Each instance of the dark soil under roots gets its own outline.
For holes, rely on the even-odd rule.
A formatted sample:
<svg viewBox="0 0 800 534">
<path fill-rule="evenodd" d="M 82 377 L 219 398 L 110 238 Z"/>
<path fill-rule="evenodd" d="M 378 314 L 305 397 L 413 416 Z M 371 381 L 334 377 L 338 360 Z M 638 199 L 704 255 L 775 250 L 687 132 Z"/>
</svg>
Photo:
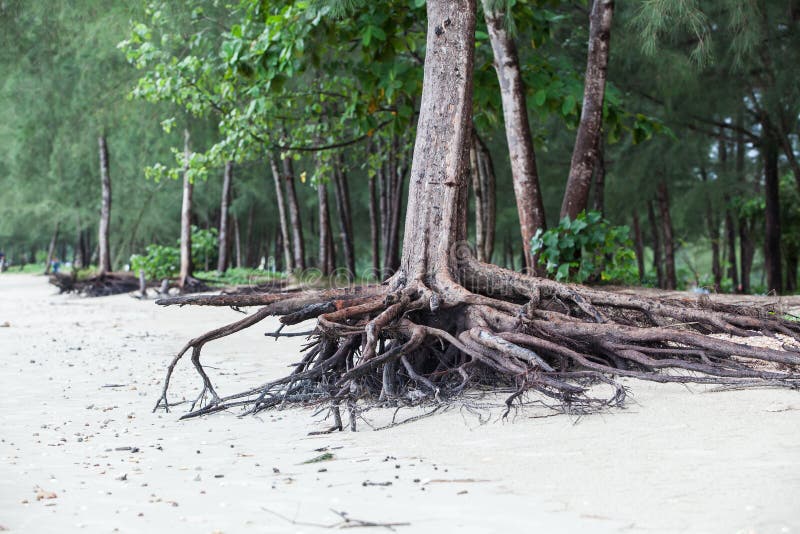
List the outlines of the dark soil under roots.
<svg viewBox="0 0 800 534">
<path fill-rule="evenodd" d="M 341 410 L 348 410 L 353 429 L 356 411 L 365 406 L 448 402 L 475 388 L 512 389 L 505 403 L 510 407 L 535 393 L 559 410 L 582 413 L 622 404 L 627 392 L 617 380 L 618 376 L 664 382 L 711 384 L 733 388 L 770 386 L 796 388 L 800 385 L 800 323 L 787 320 L 777 308 L 753 308 L 717 303 L 705 296 L 697 300 L 638 297 L 534 278 L 469 259 L 460 266 L 457 283 L 447 274 L 406 282 L 401 272 L 382 285 L 307 292 L 180 296 L 157 301 L 163 305 L 260 306 L 254 314 L 190 340 L 170 362 L 162 393 L 154 409 L 169 409 L 168 393 L 170 379 L 178 361 L 187 353 L 202 381 L 202 390 L 183 419 L 238 407 L 248 414 L 286 404 L 329 405 L 334 421 L 333 429 L 343 428 Z M 200 361 L 203 345 L 253 326 L 269 316 L 278 316 L 282 325 L 291 325 L 315 318 L 317 322 L 292 373 L 231 395 L 219 395 Z M 748 345 L 748 337 L 782 335 L 784 351 Z M 605 384 L 610 394 L 599 396 L 597 384 Z"/>
</svg>

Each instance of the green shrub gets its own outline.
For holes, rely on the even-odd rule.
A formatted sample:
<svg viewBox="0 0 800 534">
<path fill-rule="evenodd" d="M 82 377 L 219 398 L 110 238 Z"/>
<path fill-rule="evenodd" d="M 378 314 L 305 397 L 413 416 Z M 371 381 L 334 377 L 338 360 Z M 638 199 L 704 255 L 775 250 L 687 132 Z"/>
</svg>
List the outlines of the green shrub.
<svg viewBox="0 0 800 534">
<path fill-rule="evenodd" d="M 180 240 L 175 247 L 153 244 L 146 246 L 146 255 L 133 255 L 130 260 L 131 270 L 137 274 L 140 269 L 144 270 L 146 278 L 153 280 L 158 280 L 166 278 L 173 278 L 179 274 L 180 266 Z M 204 266 L 216 261 L 218 242 L 217 229 L 204 230 L 192 225 L 192 259 L 195 270 L 203 270 Z"/>
<path fill-rule="evenodd" d="M 627 226 L 613 226 L 598 212 L 592 211 L 588 213 L 582 212 L 572 221 L 567 216 L 561 220 L 558 226 L 546 231 L 538 230 L 532 239 L 532 252 L 539 255 L 539 263 L 546 266 L 547 274 L 559 281 L 585 282 L 636 283 L 638 279 L 635 255 Z"/>
</svg>

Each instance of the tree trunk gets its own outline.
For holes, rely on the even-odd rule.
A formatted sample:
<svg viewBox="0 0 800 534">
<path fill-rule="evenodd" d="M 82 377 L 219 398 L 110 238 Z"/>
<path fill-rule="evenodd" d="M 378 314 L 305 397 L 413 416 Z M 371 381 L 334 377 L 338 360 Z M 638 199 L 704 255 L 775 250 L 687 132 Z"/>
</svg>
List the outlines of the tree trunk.
<svg viewBox="0 0 800 534">
<path fill-rule="evenodd" d="M 46 258 L 44 274 L 49 274 L 51 270 L 51 264 L 53 260 L 56 247 L 58 239 L 60 226 L 60 221 L 57 221 L 55 227 L 54 231 L 49 244 Z M 35 258 L 35 253 L 33 257 Z"/>
<path fill-rule="evenodd" d="M 663 252 L 661 241 L 661 228 L 657 221 L 653 201 L 648 201 L 648 217 L 651 229 L 651 234 L 653 245 L 653 264 L 656 272 L 658 288 L 666 288 L 664 273 L 663 260 L 662 256 Z"/>
<path fill-rule="evenodd" d="M 666 183 L 662 181 L 659 183 L 657 192 L 664 244 L 665 276 L 665 289 L 672 290 L 677 289 L 677 281 L 675 267 L 675 263 L 673 231 L 671 221 L 669 195 Z"/>
<path fill-rule="evenodd" d="M 340 153 L 335 156 L 333 169 L 334 187 L 334 195 L 337 208 L 339 226 L 345 265 L 348 280 L 352 282 L 355 278 L 355 263 L 353 237 L 351 207 L 347 179 L 347 175 L 345 171 L 343 155 Z"/>
<path fill-rule="evenodd" d="M 496 203 L 495 178 L 493 164 L 488 149 L 474 130 L 470 150 L 470 170 L 472 178 L 472 185 L 475 198 L 475 228 L 477 257 L 479 261 L 491 262 L 494 245 Z"/>
<path fill-rule="evenodd" d="M 238 268 L 243 268 L 241 240 L 240 227 L 238 217 L 233 217 L 234 232 L 235 244 L 236 266 Z"/>
<path fill-rule="evenodd" d="M 380 233 L 379 220 L 377 210 L 376 183 L 378 176 L 368 177 L 369 195 L 370 238 L 371 242 L 372 275 L 375 279 L 382 281 L 380 269 Z"/>
<path fill-rule="evenodd" d="M 782 266 L 780 244 L 781 239 L 778 162 L 778 153 L 776 141 L 770 134 L 766 133 L 762 139 L 762 156 L 764 164 L 765 192 L 766 209 L 765 214 L 765 242 L 764 246 L 765 266 L 768 290 L 778 294 L 782 294 Z"/>
<path fill-rule="evenodd" d="M 217 271 L 223 273 L 227 270 L 229 261 L 228 262 L 229 241 L 228 216 L 231 197 L 231 188 L 233 176 L 233 162 L 227 161 L 225 165 L 221 198 L 220 213 L 220 219 L 218 237 L 218 260 Z"/>
<path fill-rule="evenodd" d="M 590 16 L 590 30 L 582 112 L 572 156 L 570 170 L 560 215 L 561 219 L 566 216 L 574 220 L 579 213 L 587 208 L 592 174 L 596 164 L 599 145 L 598 139 L 602 128 L 602 115 L 609 54 L 611 28 L 614 4 L 613 0 L 594 0 Z"/>
<path fill-rule="evenodd" d="M 739 290 L 739 282 L 736 251 L 736 229 L 734 220 L 734 216 L 730 207 L 726 207 L 725 213 L 725 228 L 728 262 L 728 276 L 731 280 L 734 292 Z M 726 196 L 726 206 L 729 204 L 729 200 Z"/>
<path fill-rule="evenodd" d="M 634 246 L 635 250 L 639 278 L 639 282 L 642 284 L 645 278 L 644 253 L 644 245 L 640 225 L 638 212 L 634 210 L 633 215 Z"/>
<path fill-rule="evenodd" d="M 248 211 L 246 230 L 245 253 L 245 257 L 246 267 L 252 268 L 258 264 L 258 251 L 256 247 L 255 224 L 255 205 L 251 204 Z"/>
<path fill-rule="evenodd" d="M 190 135 L 188 130 L 184 130 L 184 158 L 183 193 L 181 215 L 180 262 L 179 287 L 183 291 L 193 275 L 191 229 L 192 205 L 193 191 L 193 183 L 190 178 L 189 167 L 189 163 L 191 155 L 190 150 Z"/>
<path fill-rule="evenodd" d="M 535 271 L 536 264 L 531 252 L 531 240 L 537 229 L 546 229 L 546 222 L 536 163 L 534 148 L 528 120 L 525 91 L 516 44 L 509 34 L 504 14 L 491 0 L 482 0 L 485 19 L 494 55 L 494 65 L 499 81 L 508 148 L 524 253 L 526 269 L 531 272 Z"/>
<path fill-rule="evenodd" d="M 294 181 L 294 175 L 291 157 L 288 156 L 283 159 L 283 169 L 285 185 L 286 198 L 289 209 L 289 220 L 292 231 L 293 259 L 293 265 L 294 269 L 305 270 L 306 266 L 302 224 L 297 196 Z"/>
<path fill-rule="evenodd" d="M 785 289 L 787 293 L 793 293 L 797 291 L 797 283 L 798 263 L 799 261 L 798 252 L 795 248 L 786 253 L 786 280 Z"/>
<path fill-rule="evenodd" d="M 111 271 L 110 249 L 109 242 L 109 233 L 111 206 L 112 199 L 111 192 L 111 184 L 109 170 L 109 164 L 107 144 L 104 135 L 98 138 L 99 151 L 100 171 L 102 194 L 101 212 L 98 235 L 99 254 L 98 263 L 99 275 L 102 276 Z"/>
<path fill-rule="evenodd" d="M 278 211 L 279 227 L 286 270 L 290 271 L 295 269 L 294 260 L 292 253 L 292 245 L 286 215 L 286 210 L 283 189 L 281 186 L 281 175 L 276 161 L 273 155 L 270 153 L 270 166 L 273 177 Z"/>
<path fill-rule="evenodd" d="M 605 183 L 606 171 L 602 131 L 598 136 L 598 140 L 597 162 L 595 166 L 593 175 L 594 187 L 593 205 L 592 209 L 600 213 L 605 217 Z"/>
<path fill-rule="evenodd" d="M 452 279 L 460 254 L 467 235 L 466 226 L 467 185 L 472 105 L 472 79 L 474 50 L 475 0 L 429 0 L 427 4 L 428 26 L 422 97 L 412 166 L 401 263 L 401 268 L 408 280 L 421 280 L 434 276 L 446 281 Z"/>
<path fill-rule="evenodd" d="M 328 276 L 334 271 L 335 267 L 333 257 L 333 240 L 331 232 L 327 193 L 327 186 L 324 181 L 320 181 L 317 186 L 318 195 L 319 217 L 319 246 L 318 267 L 324 276 Z"/>
<path fill-rule="evenodd" d="M 712 204 L 709 199 L 707 203 L 706 220 L 711 244 L 712 256 L 712 271 L 714 287 L 714 292 L 719 292 L 721 287 L 722 279 L 722 269 L 720 257 L 720 238 L 719 227 L 714 216 Z"/>
</svg>

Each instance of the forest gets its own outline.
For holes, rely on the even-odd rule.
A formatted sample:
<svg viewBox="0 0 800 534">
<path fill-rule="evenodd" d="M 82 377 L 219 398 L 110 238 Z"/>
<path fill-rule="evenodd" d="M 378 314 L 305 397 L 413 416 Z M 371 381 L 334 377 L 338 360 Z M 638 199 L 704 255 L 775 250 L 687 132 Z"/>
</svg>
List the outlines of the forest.
<svg viewBox="0 0 800 534">
<path fill-rule="evenodd" d="M 330 403 L 335 429 L 344 427 L 339 407 L 346 407 L 355 430 L 358 401 L 455 397 L 466 388 L 486 384 L 511 388 L 507 406 L 534 390 L 575 411 L 622 404 L 627 390 L 616 378 L 732 386 L 797 386 L 797 354 L 747 343 L 758 334 L 800 341 L 798 318 L 777 304 L 761 308 L 709 300 L 708 294 L 730 292 L 780 295 L 797 289 L 800 164 L 797 160 L 798 90 L 795 75 L 800 4 L 793 2 L 705 2 L 656 0 L 640 3 L 488 0 L 368 2 L 157 2 L 112 7 L 88 1 L 53 5 L 3 3 L 6 123 L 3 132 L 3 236 L 9 268 L 44 267 L 63 291 L 94 289 L 95 294 L 128 290 L 163 280 L 157 305 L 259 307 L 256 312 L 190 340 L 171 361 L 156 408 L 170 409 L 168 393 L 174 367 L 187 353 L 203 385 L 185 418 L 243 406 L 254 412 L 287 403 Z M 315 320 L 301 359 L 289 375 L 231 395 L 220 396 L 200 359 L 205 344 L 244 330 L 277 315 L 282 327 Z M 613 285 L 692 289 L 697 299 L 606 290 Z M 246 287 L 205 295 L 219 285 Z M 612 393 L 598 396 L 592 387 L 606 384 Z"/>
<path fill-rule="evenodd" d="M 43 269 L 54 257 L 79 269 L 94 266 L 116 271 L 148 265 L 150 277 L 178 276 L 184 179 L 193 187 L 189 216 L 196 240 L 193 268 L 216 280 L 230 267 L 232 280 L 246 280 L 250 269 L 282 273 L 312 268 L 362 279 L 383 279 L 399 267 L 413 145 L 419 116 L 425 41 L 425 3 L 417 0 L 346 5 L 305 2 L 99 2 L 87 0 L 54 4 L 11 1 L 0 6 L 3 69 L 0 179 L 3 192 L 0 243 L 10 269 Z M 530 270 L 562 280 L 743 293 L 790 293 L 796 291 L 800 240 L 800 164 L 798 160 L 798 3 L 790 1 L 658 1 L 616 4 L 606 21 L 590 21 L 591 2 L 486 2 L 476 24 L 472 116 L 469 238 L 479 259 L 517 270 Z M 607 32 L 602 69 L 587 69 L 587 43 L 598 36 L 590 32 Z M 586 87 L 603 76 L 593 124 L 582 118 Z M 581 254 L 570 236 L 577 231 L 582 239 L 609 240 L 601 255 Z M 102 175 L 113 192 L 110 213 L 102 218 Z M 594 222 L 571 228 L 581 211 Z M 494 70 L 499 60 L 513 63 L 501 73 Z"/>
</svg>

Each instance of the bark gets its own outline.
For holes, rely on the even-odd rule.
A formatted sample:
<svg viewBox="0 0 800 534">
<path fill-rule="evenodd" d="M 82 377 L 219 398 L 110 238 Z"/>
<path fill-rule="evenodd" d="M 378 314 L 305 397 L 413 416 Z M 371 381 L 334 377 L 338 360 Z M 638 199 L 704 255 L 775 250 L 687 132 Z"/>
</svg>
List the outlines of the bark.
<svg viewBox="0 0 800 534">
<path fill-rule="evenodd" d="M 112 197 L 110 180 L 108 150 L 106 140 L 104 136 L 99 136 L 98 141 L 102 195 L 101 212 L 98 235 L 99 254 L 98 263 L 99 275 L 103 275 L 111 271 L 111 265 L 109 239 L 110 218 Z"/>
<path fill-rule="evenodd" d="M 785 261 L 786 267 L 786 280 L 785 289 L 787 293 L 792 293 L 797 291 L 797 282 L 798 264 L 800 259 L 798 256 L 798 252 L 795 248 L 786 253 L 786 257 Z"/>
<path fill-rule="evenodd" d="M 428 20 L 427 51 L 425 59 L 422 97 L 411 174 L 401 268 L 408 280 L 419 280 L 434 275 L 450 280 L 459 252 L 459 245 L 466 240 L 466 215 L 469 143 L 472 129 L 471 125 L 475 14 L 474 0 L 432 0 L 427 3 Z"/>
<path fill-rule="evenodd" d="M 333 241 L 330 222 L 327 192 L 327 184 L 321 180 L 317 186 L 319 214 L 319 244 L 318 267 L 323 275 L 327 276 L 333 272 L 335 268 L 333 252 Z"/>
<path fill-rule="evenodd" d="M 751 276 L 752 266 L 755 254 L 755 243 L 753 237 L 753 226 L 752 221 L 740 220 L 739 230 L 740 244 L 740 258 L 741 276 L 740 278 L 741 292 L 745 294 L 751 293 Z"/>
<path fill-rule="evenodd" d="M 664 289 L 666 285 L 664 274 L 663 254 L 661 234 L 661 227 L 658 222 L 656 216 L 654 206 L 651 200 L 648 204 L 648 218 L 651 230 L 651 235 L 653 246 L 653 263 L 656 273 L 658 287 Z"/>
<path fill-rule="evenodd" d="M 644 282 L 645 276 L 644 253 L 644 247 L 638 212 L 634 210 L 633 215 L 634 247 L 636 256 L 639 279 L 640 283 Z"/>
<path fill-rule="evenodd" d="M 255 217 L 255 206 L 251 204 L 248 210 L 246 230 L 245 253 L 245 261 L 247 267 L 252 267 L 258 265 L 258 250 L 256 246 Z"/>
<path fill-rule="evenodd" d="M 664 245 L 665 280 L 665 289 L 672 290 L 676 289 L 677 285 L 677 281 L 675 267 L 675 253 L 672 224 L 671 225 L 670 204 L 668 190 L 665 182 L 659 182 L 657 193 Z"/>
<path fill-rule="evenodd" d="M 482 0 L 485 19 L 494 56 L 494 65 L 499 81 L 507 141 L 511 165 L 513 186 L 517 205 L 526 269 L 533 272 L 537 266 L 531 252 L 531 240 L 537 229 L 546 229 L 546 222 L 536 163 L 534 148 L 527 113 L 526 92 L 520 68 L 520 63 L 515 42 L 509 34 L 503 11 L 496 9 L 492 0 Z"/>
<path fill-rule="evenodd" d="M 299 205 L 295 188 L 293 167 L 291 157 L 287 156 L 282 160 L 285 185 L 286 198 L 289 211 L 289 221 L 292 232 L 293 258 L 293 265 L 294 269 L 305 270 L 306 266 L 302 223 L 300 213 Z"/>
<path fill-rule="evenodd" d="M 231 190 L 233 175 L 233 163 L 229 161 L 225 164 L 220 210 L 220 220 L 218 236 L 218 260 L 217 271 L 221 273 L 225 272 L 228 268 L 229 234 L 228 224 L 229 216 L 229 208 L 231 200 Z"/>
<path fill-rule="evenodd" d="M 581 211 L 587 209 L 592 174 L 596 165 L 599 144 L 598 140 L 602 126 L 602 116 L 610 43 L 610 36 L 614 5 L 613 0 L 594 0 L 590 16 L 590 30 L 583 102 L 581 117 L 571 161 L 569 176 L 559 218 L 567 216 L 574 220 Z"/>
<path fill-rule="evenodd" d="M 286 269 L 290 271 L 295 269 L 293 252 L 292 251 L 292 245 L 286 215 L 286 209 L 283 190 L 281 183 L 281 174 L 274 156 L 270 154 L 270 161 L 269 161 L 274 183 L 279 222 L 279 229 L 281 237 L 283 255 L 285 263 Z"/>
<path fill-rule="evenodd" d="M 193 275 L 191 229 L 193 189 L 193 184 L 190 178 L 189 169 L 189 163 L 191 155 L 190 150 L 190 135 L 188 130 L 184 130 L 184 159 L 183 192 L 181 214 L 180 263 L 179 286 L 181 290 L 186 289 Z"/>
<path fill-rule="evenodd" d="M 338 220 L 347 277 L 349 281 L 355 280 L 355 262 L 353 238 L 352 219 L 349 191 L 343 157 L 341 153 L 335 157 L 333 172 L 334 184 L 334 195 L 337 208 Z"/>
<path fill-rule="evenodd" d="M 44 274 L 49 274 L 51 270 L 51 264 L 53 260 L 58 239 L 60 227 L 60 221 L 57 221 L 48 248 L 45 265 L 45 269 Z M 33 256 L 35 259 L 35 254 Z"/>
<path fill-rule="evenodd" d="M 714 216 L 713 207 L 710 201 L 707 204 L 706 219 L 712 251 L 712 271 L 714 287 L 714 291 L 717 292 L 720 290 L 722 281 L 722 267 L 720 257 L 720 239 L 719 226 Z"/>
<path fill-rule="evenodd" d="M 780 244 L 781 237 L 780 216 L 778 154 L 776 141 L 771 135 L 767 134 L 763 138 L 762 154 L 764 169 L 765 186 L 764 190 L 766 203 L 765 220 L 765 242 L 764 246 L 765 266 L 768 290 L 778 294 L 782 294 L 782 266 Z"/>
</svg>

